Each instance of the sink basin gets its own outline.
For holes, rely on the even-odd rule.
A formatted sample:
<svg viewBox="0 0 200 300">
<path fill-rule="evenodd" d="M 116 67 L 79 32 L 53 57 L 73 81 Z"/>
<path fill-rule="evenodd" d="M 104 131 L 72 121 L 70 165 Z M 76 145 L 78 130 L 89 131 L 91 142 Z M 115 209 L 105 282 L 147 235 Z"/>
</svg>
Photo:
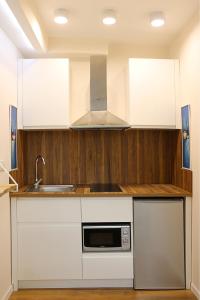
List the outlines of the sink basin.
<svg viewBox="0 0 200 300">
<path fill-rule="evenodd" d="M 53 192 L 51 193 L 56 192 L 71 192 L 75 191 L 75 186 L 73 185 L 39 185 L 39 187 L 37 188 L 33 187 L 35 186 L 28 187 L 26 191 L 29 192 Z"/>
</svg>

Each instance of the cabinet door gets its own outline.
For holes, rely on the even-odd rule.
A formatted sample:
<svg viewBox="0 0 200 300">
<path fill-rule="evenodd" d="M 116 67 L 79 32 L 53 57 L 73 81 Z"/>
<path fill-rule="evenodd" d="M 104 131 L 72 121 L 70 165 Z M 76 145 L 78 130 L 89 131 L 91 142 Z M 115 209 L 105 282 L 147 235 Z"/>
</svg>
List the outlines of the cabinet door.
<svg viewBox="0 0 200 300">
<path fill-rule="evenodd" d="M 129 59 L 129 81 L 130 113 L 129 117 L 131 126 L 146 127 L 163 127 L 172 128 L 176 126 L 176 79 L 177 78 L 176 74 L 178 66 L 178 62 L 176 60 L 164 59 Z"/>
<path fill-rule="evenodd" d="M 82 279 L 82 265 L 81 258 L 82 254 L 81 229 L 81 223 L 66 224 L 62 223 L 48 224 L 36 224 L 18 223 L 18 280 L 51 280 L 74 279 Z"/>
<path fill-rule="evenodd" d="M 23 62 L 23 126 L 29 128 L 29 127 L 50 128 L 65 127 L 69 125 L 69 59 L 24 59 Z"/>
</svg>

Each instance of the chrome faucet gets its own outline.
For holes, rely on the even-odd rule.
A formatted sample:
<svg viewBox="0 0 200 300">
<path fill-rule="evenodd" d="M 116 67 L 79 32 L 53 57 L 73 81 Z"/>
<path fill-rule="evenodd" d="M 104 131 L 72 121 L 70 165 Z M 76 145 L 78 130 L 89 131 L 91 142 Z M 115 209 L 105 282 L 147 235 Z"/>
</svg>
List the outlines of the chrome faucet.
<svg viewBox="0 0 200 300">
<path fill-rule="evenodd" d="M 45 164 L 45 158 L 44 160 L 43 156 L 39 155 L 36 157 L 35 164 L 35 180 L 34 187 L 37 188 L 38 188 L 39 185 L 42 180 L 42 178 L 38 179 L 38 164 L 39 160 L 41 160 L 44 166 Z"/>
</svg>

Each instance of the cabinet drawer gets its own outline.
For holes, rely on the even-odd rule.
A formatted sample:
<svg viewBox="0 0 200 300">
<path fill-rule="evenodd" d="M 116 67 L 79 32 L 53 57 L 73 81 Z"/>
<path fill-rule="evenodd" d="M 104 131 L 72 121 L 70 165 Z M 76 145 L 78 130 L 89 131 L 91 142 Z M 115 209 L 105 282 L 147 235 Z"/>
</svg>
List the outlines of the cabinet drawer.
<svg viewBox="0 0 200 300">
<path fill-rule="evenodd" d="M 21 198 L 17 200 L 17 221 L 20 222 L 81 222 L 80 198 L 41 198 Z"/>
<path fill-rule="evenodd" d="M 83 255 L 83 279 L 132 279 L 133 277 L 133 257 L 130 253 L 126 254 L 119 253 L 119 254 L 110 253 L 106 253 L 102 254 L 92 253 L 94 254 L 89 254 Z"/>
<path fill-rule="evenodd" d="M 82 222 L 132 222 L 132 198 L 123 197 L 117 198 L 110 198 L 104 197 L 106 198 L 87 198 L 81 199 L 82 213 Z"/>
</svg>

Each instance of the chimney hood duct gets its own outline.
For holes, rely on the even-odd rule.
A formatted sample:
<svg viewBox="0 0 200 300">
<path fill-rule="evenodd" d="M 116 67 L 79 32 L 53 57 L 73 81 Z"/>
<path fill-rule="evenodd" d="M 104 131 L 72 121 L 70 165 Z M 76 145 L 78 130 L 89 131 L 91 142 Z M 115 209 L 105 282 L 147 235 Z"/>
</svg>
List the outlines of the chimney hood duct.
<svg viewBox="0 0 200 300">
<path fill-rule="evenodd" d="M 90 59 L 90 111 L 75 122 L 71 126 L 72 129 L 95 129 L 99 128 L 106 129 L 122 129 L 130 127 L 128 123 L 114 115 L 107 110 L 107 65 L 106 56 L 91 56 Z"/>
</svg>

